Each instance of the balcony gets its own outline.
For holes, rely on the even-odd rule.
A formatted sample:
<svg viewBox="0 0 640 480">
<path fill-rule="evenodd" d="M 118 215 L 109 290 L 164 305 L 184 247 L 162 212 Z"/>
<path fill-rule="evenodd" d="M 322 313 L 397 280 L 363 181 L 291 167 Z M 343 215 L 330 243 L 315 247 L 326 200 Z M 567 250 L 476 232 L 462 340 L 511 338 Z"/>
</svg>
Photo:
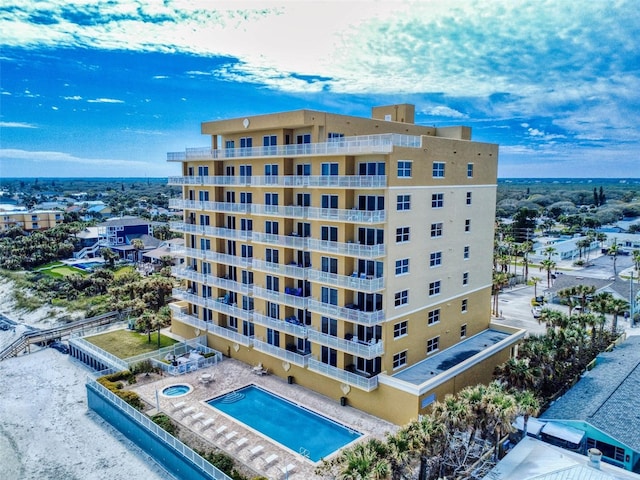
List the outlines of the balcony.
<svg viewBox="0 0 640 480">
<path fill-rule="evenodd" d="M 377 292 L 384 289 L 385 281 L 383 277 L 375 278 L 368 276 L 359 275 L 355 273 L 350 276 L 341 275 L 312 269 L 308 270 L 308 279 L 312 281 L 319 282 L 324 284 L 366 292 Z"/>
<path fill-rule="evenodd" d="M 312 207 L 307 207 L 307 212 L 306 219 L 312 219 L 325 220 L 341 222 L 360 223 L 384 223 L 386 219 L 386 214 L 385 210 L 369 211 L 365 211 L 354 209 L 339 209 Z"/>
<path fill-rule="evenodd" d="M 248 214 L 251 210 L 251 204 L 243 203 L 202 201 L 179 199 L 169 199 L 169 207 L 186 210 L 192 210 L 213 212 L 238 213 Z"/>
<path fill-rule="evenodd" d="M 308 305 L 309 297 L 304 297 L 275 291 L 260 287 L 254 287 L 253 292 L 254 297 L 255 297 L 278 303 L 288 306 L 300 309 L 306 309 Z"/>
<path fill-rule="evenodd" d="M 273 357 L 279 358 L 290 363 L 303 367 L 306 367 L 310 355 L 302 355 L 270 344 L 258 339 L 253 339 L 253 349 L 265 353 Z"/>
<path fill-rule="evenodd" d="M 277 216 L 281 217 L 302 219 L 306 218 L 308 207 L 295 206 L 291 205 L 289 206 L 257 204 L 251 204 L 251 214 L 258 215 Z"/>
<path fill-rule="evenodd" d="M 262 314 L 254 313 L 253 318 L 254 323 L 292 335 L 301 338 L 307 338 L 307 328 L 299 323 L 301 322 L 294 323 L 291 321 L 283 320 L 272 318 Z"/>
<path fill-rule="evenodd" d="M 171 270 L 173 275 L 179 278 L 186 279 L 206 285 L 213 286 L 227 290 L 240 293 L 244 295 L 248 295 L 252 294 L 253 284 L 245 284 L 225 278 L 223 278 L 197 272 L 189 268 L 173 267 Z"/>
<path fill-rule="evenodd" d="M 345 243 L 309 238 L 307 244 L 308 249 L 311 250 L 342 255 L 349 256 L 371 259 L 384 257 L 386 253 L 385 244 L 371 245 L 361 245 L 356 243 L 350 242 Z"/>
<path fill-rule="evenodd" d="M 220 253 L 210 250 L 202 250 L 179 246 L 171 246 L 171 253 L 185 256 L 189 258 L 196 258 L 202 260 L 210 261 L 227 265 L 237 266 L 243 268 L 251 267 L 252 262 L 252 258 L 247 258 Z"/>
<path fill-rule="evenodd" d="M 251 181 L 251 177 L 243 176 L 174 176 L 168 178 L 168 184 L 172 185 L 189 186 L 193 185 L 212 186 L 242 186 L 249 185 Z"/>
<path fill-rule="evenodd" d="M 308 358 L 308 369 L 312 371 L 347 384 L 359 389 L 369 392 L 378 388 L 378 377 L 376 376 L 369 378 L 331 366 L 313 358 Z"/>
<path fill-rule="evenodd" d="M 259 232 L 255 231 L 251 237 L 252 241 L 267 244 L 299 249 L 307 248 L 308 238 L 295 235 L 278 235 Z"/>
<path fill-rule="evenodd" d="M 186 301 L 192 304 L 208 308 L 220 313 L 238 318 L 243 320 L 252 321 L 253 314 L 253 310 L 245 310 L 224 302 L 223 297 L 217 299 L 201 297 L 181 289 L 172 289 L 172 296 L 177 299 Z"/>
<path fill-rule="evenodd" d="M 298 279 L 307 279 L 310 268 L 299 267 L 295 264 L 286 265 L 258 260 L 253 260 L 252 264 L 252 268 L 256 270 Z"/>
<path fill-rule="evenodd" d="M 361 342 L 355 337 L 351 340 L 344 339 L 329 335 L 310 328 L 307 330 L 307 337 L 310 341 L 339 350 L 360 357 L 367 359 L 371 359 L 380 356 L 384 353 L 383 342 L 379 340 L 373 343 Z"/>
<path fill-rule="evenodd" d="M 209 226 L 191 224 L 183 222 L 170 222 L 169 225 L 172 231 L 198 235 L 203 235 L 213 237 L 235 240 L 247 241 L 252 238 L 252 231 L 240 230 Z"/>
<path fill-rule="evenodd" d="M 392 152 L 394 146 L 413 148 L 421 148 L 422 140 L 420 136 L 396 134 L 380 134 L 376 135 L 369 135 L 346 137 L 329 142 L 275 146 L 240 148 L 213 149 L 209 147 L 195 148 L 189 148 L 184 152 L 171 152 L 167 154 L 167 162 L 180 162 L 202 160 L 240 159 L 270 157 L 290 157 L 339 155 L 374 154 L 386 154 Z"/>
<path fill-rule="evenodd" d="M 194 316 L 185 313 L 173 311 L 172 317 L 181 322 L 197 328 L 203 333 L 208 333 L 231 340 L 237 343 L 245 346 L 249 346 L 253 345 L 253 338 L 238 333 L 232 330 L 214 324 L 210 322 L 205 322 Z"/>
<path fill-rule="evenodd" d="M 288 175 L 286 176 L 257 176 L 251 177 L 251 186 L 306 187 L 356 189 L 379 188 L 385 188 L 387 183 L 387 177 L 383 175 L 336 175 L 306 176 Z"/>
<path fill-rule="evenodd" d="M 380 310 L 371 312 L 367 312 L 355 309 L 353 305 L 343 307 L 326 303 L 313 299 L 309 299 L 308 304 L 308 308 L 310 311 L 334 318 L 344 320 L 362 325 L 373 326 L 384 322 L 385 318 L 384 310 Z"/>
</svg>

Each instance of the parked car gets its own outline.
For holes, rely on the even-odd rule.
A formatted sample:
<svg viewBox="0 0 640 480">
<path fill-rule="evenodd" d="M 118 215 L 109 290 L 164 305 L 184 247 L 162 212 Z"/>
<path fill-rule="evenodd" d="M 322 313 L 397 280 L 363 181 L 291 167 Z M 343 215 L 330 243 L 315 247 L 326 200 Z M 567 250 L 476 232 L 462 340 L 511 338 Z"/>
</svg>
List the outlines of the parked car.
<svg viewBox="0 0 640 480">
<path fill-rule="evenodd" d="M 68 346 L 63 343 L 58 341 L 55 341 L 50 344 L 49 345 L 50 348 L 53 348 L 64 354 L 68 354 L 69 350 Z"/>
<path fill-rule="evenodd" d="M 539 319 L 542 313 L 542 308 L 539 306 L 534 306 L 531 310 L 533 317 L 537 319 L 538 317 Z"/>
</svg>

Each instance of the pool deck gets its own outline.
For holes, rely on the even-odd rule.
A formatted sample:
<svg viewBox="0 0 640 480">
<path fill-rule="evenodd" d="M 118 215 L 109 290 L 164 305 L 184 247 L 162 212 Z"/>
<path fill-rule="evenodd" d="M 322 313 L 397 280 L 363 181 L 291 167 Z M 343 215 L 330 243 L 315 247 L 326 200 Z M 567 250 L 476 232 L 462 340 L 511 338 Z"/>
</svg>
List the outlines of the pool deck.
<svg viewBox="0 0 640 480">
<path fill-rule="evenodd" d="M 130 388 L 155 407 L 157 394 L 160 410 L 176 421 L 182 429 L 188 429 L 210 444 L 222 450 L 259 475 L 272 479 L 283 479 L 300 480 L 314 478 L 317 464 L 300 454 L 284 447 L 258 432 L 236 421 L 207 404 L 207 400 L 250 384 L 255 384 L 362 433 L 358 442 L 373 437 L 382 439 L 387 432 L 395 432 L 399 427 L 349 406 L 341 406 L 338 401 L 333 400 L 295 384 L 289 385 L 286 380 L 273 375 L 256 375 L 251 366 L 236 360 L 226 358 L 216 365 L 178 376 L 164 376 L 152 375 L 147 379 L 140 376 L 139 383 Z M 160 393 L 166 386 L 183 383 L 191 385 L 194 389 L 188 394 L 172 398 L 166 397 Z M 201 383 L 202 374 L 210 374 L 214 381 Z M 288 477 L 283 469 L 289 466 Z"/>
</svg>

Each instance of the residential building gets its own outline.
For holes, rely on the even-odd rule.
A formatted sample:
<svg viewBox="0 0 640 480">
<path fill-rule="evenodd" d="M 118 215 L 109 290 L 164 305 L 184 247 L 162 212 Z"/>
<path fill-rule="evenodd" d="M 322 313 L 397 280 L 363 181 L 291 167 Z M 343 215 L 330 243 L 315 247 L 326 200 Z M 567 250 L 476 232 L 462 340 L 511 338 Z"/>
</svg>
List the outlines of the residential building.
<svg viewBox="0 0 640 480">
<path fill-rule="evenodd" d="M 57 225 L 63 223 L 64 217 L 64 212 L 57 210 L 11 210 L 9 211 L 0 211 L 0 231 L 14 227 L 18 227 L 27 232 L 37 231 L 52 228 Z"/>
<path fill-rule="evenodd" d="M 117 252 L 122 258 L 134 261 L 141 261 L 144 253 L 156 248 L 160 245 L 161 241 L 153 237 L 153 228 L 151 222 L 142 218 L 134 217 L 121 217 L 111 219 L 97 225 L 99 238 L 95 248 L 107 247 Z M 142 248 L 137 249 L 135 240 L 140 240 L 142 243 Z"/>
<path fill-rule="evenodd" d="M 505 361 L 524 332 L 489 323 L 498 145 L 472 141 L 469 127 L 438 128 L 415 125 L 413 104 L 373 107 L 371 119 L 305 110 L 202 123 L 202 133 L 211 137 L 211 146 L 168 154 L 168 161 L 181 163 L 181 176 L 169 178 L 170 185 L 182 186 L 182 198 L 170 200 L 170 207 L 184 210 L 184 221 L 171 223 L 172 230 L 185 234 L 185 266 L 172 269 L 185 287 L 174 292 L 172 330 L 181 336 L 207 335 L 209 346 L 249 364 L 261 364 L 275 374 L 340 401 L 401 425 L 427 411 L 432 402 L 471 384 L 490 380 L 494 366 Z"/>
</svg>

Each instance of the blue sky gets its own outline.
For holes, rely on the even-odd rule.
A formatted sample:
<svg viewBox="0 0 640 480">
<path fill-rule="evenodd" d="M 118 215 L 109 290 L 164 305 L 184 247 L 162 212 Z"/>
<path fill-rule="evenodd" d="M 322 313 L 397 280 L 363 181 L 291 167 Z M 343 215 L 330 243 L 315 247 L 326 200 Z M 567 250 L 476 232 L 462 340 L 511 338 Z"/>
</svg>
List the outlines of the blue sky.
<svg viewBox="0 0 640 480">
<path fill-rule="evenodd" d="M 369 117 L 371 106 L 410 102 L 416 105 L 416 124 L 442 126 L 462 124 L 472 126 L 474 140 L 500 144 L 499 177 L 640 177 L 640 48 L 640 13 L 635 0 L 441 1 L 271 1 L 145 0 L 128 1 L 56 0 L 1 0 L 0 9 L 0 175 L 6 177 L 161 177 L 179 174 L 179 165 L 166 162 L 166 153 L 209 144 L 199 129 L 203 121 L 306 108 Z"/>
</svg>

